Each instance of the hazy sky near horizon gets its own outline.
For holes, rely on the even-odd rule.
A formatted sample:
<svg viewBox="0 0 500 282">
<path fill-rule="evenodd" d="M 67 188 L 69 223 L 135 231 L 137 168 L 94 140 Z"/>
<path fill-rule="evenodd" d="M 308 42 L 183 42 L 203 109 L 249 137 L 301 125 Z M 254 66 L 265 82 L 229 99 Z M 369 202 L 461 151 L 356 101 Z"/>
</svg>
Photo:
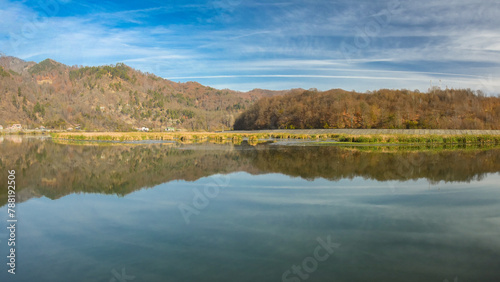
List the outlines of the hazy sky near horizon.
<svg viewBox="0 0 500 282">
<path fill-rule="evenodd" d="M 362 91 L 384 88 L 400 88 L 426 90 L 431 86 L 480 89 L 490 93 L 500 93 L 500 1 L 494 0 L 402 1 L 341 0 L 335 1 L 315 0 L 303 1 L 289 0 L 275 1 L 229 0 L 207 1 L 73 1 L 69 0 L 33 1 L 0 0 L 0 52 L 26 60 L 39 61 L 50 58 L 68 65 L 100 65 L 121 62 L 143 71 L 176 81 L 195 81 L 217 88 L 228 88 L 238 90 L 265 89 L 316 88 L 323 90 L 334 88 Z"/>
</svg>

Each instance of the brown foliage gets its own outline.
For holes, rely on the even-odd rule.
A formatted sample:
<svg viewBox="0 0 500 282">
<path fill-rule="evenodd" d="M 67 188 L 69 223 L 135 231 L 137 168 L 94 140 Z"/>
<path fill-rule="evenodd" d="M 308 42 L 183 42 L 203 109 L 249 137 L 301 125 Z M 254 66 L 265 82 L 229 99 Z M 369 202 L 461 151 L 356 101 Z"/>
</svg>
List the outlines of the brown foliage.
<svg viewBox="0 0 500 282">
<path fill-rule="evenodd" d="M 320 128 L 378 128 L 423 129 L 500 129 L 500 97 L 485 97 L 480 91 L 476 92 L 469 89 L 434 89 L 426 93 L 404 90 L 390 90 L 384 89 L 367 93 L 348 92 L 340 89 L 336 89 L 323 92 L 309 91 L 261 99 L 238 117 L 234 124 L 234 129 L 238 130 L 249 129 L 297 129 Z"/>
<path fill-rule="evenodd" d="M 218 130 L 231 127 L 235 116 L 262 97 L 275 95 L 288 92 L 267 91 L 258 89 L 248 92 L 239 92 L 226 89 L 220 90 L 204 86 L 196 82 L 176 83 L 153 75 L 135 70 L 123 64 L 95 67 L 72 67 L 47 59 L 37 64 L 33 62 L 26 62 L 17 58 L 2 56 L 0 62 L 0 125 L 7 126 L 14 123 L 21 123 L 24 128 L 41 126 L 52 127 L 58 124 L 57 129 L 79 125 L 83 129 L 92 130 L 123 131 L 138 127 L 145 126 L 156 130 L 170 126 L 192 130 Z M 41 114 L 35 108 L 37 104 L 45 111 Z"/>
</svg>

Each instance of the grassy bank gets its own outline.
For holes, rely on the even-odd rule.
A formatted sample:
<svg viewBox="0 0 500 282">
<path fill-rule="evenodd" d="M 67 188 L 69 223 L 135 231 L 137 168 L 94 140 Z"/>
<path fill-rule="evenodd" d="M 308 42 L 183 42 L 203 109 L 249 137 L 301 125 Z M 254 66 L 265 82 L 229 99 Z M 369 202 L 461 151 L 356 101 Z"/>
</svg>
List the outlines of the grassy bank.
<svg viewBox="0 0 500 282">
<path fill-rule="evenodd" d="M 19 130 L 15 131 L 7 130 L 0 130 L 0 135 L 46 135 L 50 134 L 50 131 L 31 130 Z"/>
<path fill-rule="evenodd" d="M 327 134 L 302 134 L 280 133 L 239 133 L 223 132 L 219 133 L 201 132 L 170 132 L 158 133 L 153 132 L 149 133 L 143 132 L 66 132 L 62 133 L 52 133 L 51 135 L 54 139 L 59 140 L 120 141 L 157 140 L 167 140 L 181 142 L 228 142 L 239 143 L 243 140 L 247 140 L 250 142 L 257 142 L 265 140 L 301 140 L 329 142 L 335 143 L 339 142 L 348 143 L 371 144 L 479 144 L 500 144 L 500 135 L 421 135 L 399 134 L 369 135 Z"/>
</svg>

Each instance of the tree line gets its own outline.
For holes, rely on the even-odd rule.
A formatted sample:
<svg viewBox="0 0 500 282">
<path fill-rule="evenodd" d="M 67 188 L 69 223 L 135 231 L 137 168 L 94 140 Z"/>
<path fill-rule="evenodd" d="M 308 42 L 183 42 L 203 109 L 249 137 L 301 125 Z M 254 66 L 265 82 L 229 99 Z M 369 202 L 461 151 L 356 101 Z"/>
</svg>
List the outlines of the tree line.
<svg viewBox="0 0 500 282">
<path fill-rule="evenodd" d="M 500 97 L 486 96 L 480 91 L 475 91 L 468 89 L 440 89 L 435 87 L 424 93 L 417 91 L 383 89 L 365 93 L 335 89 L 323 92 L 311 90 L 280 96 L 262 98 L 250 107 L 235 120 L 234 130 L 281 129 L 340 128 L 372 128 L 405 129 L 500 129 Z"/>
</svg>

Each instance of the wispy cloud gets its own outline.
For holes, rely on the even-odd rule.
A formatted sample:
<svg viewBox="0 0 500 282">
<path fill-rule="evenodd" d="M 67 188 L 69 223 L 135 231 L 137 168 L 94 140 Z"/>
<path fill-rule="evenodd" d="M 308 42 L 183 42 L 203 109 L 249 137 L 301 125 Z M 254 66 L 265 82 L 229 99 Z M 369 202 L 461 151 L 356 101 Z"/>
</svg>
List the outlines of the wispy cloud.
<svg viewBox="0 0 500 282">
<path fill-rule="evenodd" d="M 238 90 L 247 90 L 252 88 L 293 87 L 342 88 L 359 90 L 379 88 L 415 88 L 426 90 L 432 81 L 440 81 L 451 87 L 467 87 L 485 89 L 489 92 L 500 92 L 500 86 L 494 82 L 500 75 L 500 16 L 500 2 L 491 0 L 480 1 L 456 0 L 445 2 L 427 1 L 336 1 L 320 0 L 307 2 L 295 0 L 283 1 L 245 1 L 235 0 L 197 1 L 187 4 L 160 4 L 125 2 L 94 4 L 84 1 L 76 3 L 56 2 L 59 6 L 48 16 L 39 5 L 7 0 L 0 0 L 0 51 L 29 60 L 39 61 L 49 57 L 70 65 L 94 65 L 124 62 L 134 67 L 163 77 L 185 81 L 195 79 L 210 85 L 229 85 Z M 349 59 L 340 47 L 347 42 L 352 48 Z M 361 40 L 364 35 L 368 40 L 363 46 L 356 46 Z M 397 3 L 397 12 L 388 10 Z"/>
<path fill-rule="evenodd" d="M 400 80 L 411 81 L 409 80 L 421 81 L 423 78 L 409 77 L 394 77 L 372 76 L 357 76 L 335 75 L 304 75 L 306 74 L 298 75 L 276 74 L 272 75 L 268 75 L 262 74 L 264 75 L 227 75 L 205 76 L 179 77 L 173 77 L 170 79 L 195 79 L 200 78 L 204 79 L 209 78 L 324 78 L 329 79 L 333 78 L 338 79 L 359 79 L 366 80 L 364 79 L 373 80 Z"/>
</svg>

